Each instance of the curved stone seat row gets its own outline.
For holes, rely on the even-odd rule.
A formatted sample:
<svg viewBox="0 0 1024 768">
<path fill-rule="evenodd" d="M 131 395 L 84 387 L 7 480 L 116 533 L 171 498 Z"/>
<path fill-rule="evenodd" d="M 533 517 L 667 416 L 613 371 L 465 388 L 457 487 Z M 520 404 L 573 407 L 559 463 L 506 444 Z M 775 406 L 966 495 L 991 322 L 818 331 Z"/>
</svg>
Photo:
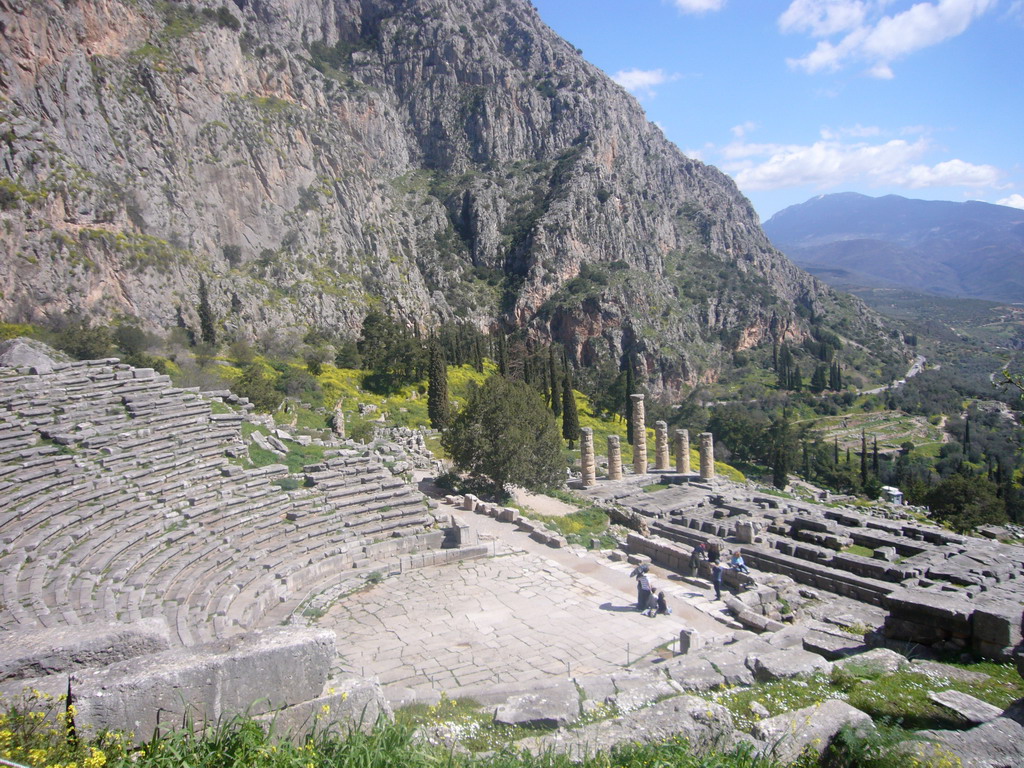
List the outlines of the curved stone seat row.
<svg viewBox="0 0 1024 768">
<path fill-rule="evenodd" d="M 208 395 L 172 387 L 167 378 L 111 360 L 0 370 L 0 567 L 3 573 L 0 630 L 166 617 L 182 644 L 191 645 L 285 619 L 307 598 L 352 570 L 426 546 L 421 535 L 435 523 L 424 498 L 372 458 L 348 451 L 306 468 L 294 490 L 284 490 L 278 482 L 289 475 L 285 465 L 246 469 L 228 459 L 244 450 L 241 434 L 242 412 L 214 413 Z M 440 546 L 440 534 L 431 534 L 430 546 Z"/>
</svg>

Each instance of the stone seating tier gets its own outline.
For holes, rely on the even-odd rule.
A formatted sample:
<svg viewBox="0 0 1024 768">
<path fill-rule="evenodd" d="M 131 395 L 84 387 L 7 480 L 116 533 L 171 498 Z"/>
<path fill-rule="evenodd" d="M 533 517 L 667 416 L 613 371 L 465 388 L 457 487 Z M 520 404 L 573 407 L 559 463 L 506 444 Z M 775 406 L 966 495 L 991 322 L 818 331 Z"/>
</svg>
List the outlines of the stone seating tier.
<svg viewBox="0 0 1024 768">
<path fill-rule="evenodd" d="M 0 487 L 5 491 L 0 521 L 3 608 L 0 612 L 0 630 L 165 616 L 182 644 L 191 644 L 264 623 L 270 611 L 278 623 L 299 605 L 296 596 L 316 593 L 323 580 L 383 558 L 412 551 L 433 522 L 422 496 L 393 476 L 372 457 L 339 455 L 310 468 L 310 486 L 285 492 L 273 482 L 288 475 L 283 464 L 247 470 L 229 463 L 224 450 L 241 448 L 241 413 L 212 413 L 209 400 L 198 392 L 174 389 L 167 378 L 109 361 L 56 365 L 49 369 L 0 369 Z M 47 435 L 58 444 L 39 441 Z"/>
</svg>

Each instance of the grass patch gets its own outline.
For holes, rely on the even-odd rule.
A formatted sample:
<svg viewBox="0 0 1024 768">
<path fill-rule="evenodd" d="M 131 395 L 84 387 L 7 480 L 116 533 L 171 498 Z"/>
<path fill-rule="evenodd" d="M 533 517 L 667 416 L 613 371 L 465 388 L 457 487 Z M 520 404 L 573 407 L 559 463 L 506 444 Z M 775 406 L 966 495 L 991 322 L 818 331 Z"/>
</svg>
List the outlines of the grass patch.
<svg viewBox="0 0 1024 768">
<path fill-rule="evenodd" d="M 642 491 L 649 493 L 654 493 L 660 491 L 666 490 L 672 487 L 672 484 L 658 483 L 647 485 L 642 487 Z"/>
<path fill-rule="evenodd" d="M 571 543 L 580 544 L 587 546 L 592 538 L 598 538 L 604 541 L 604 536 L 609 524 L 608 515 L 599 507 L 591 506 L 563 516 L 548 516 L 536 514 L 531 512 L 525 515 L 531 519 L 536 520 L 565 537 Z"/>
<path fill-rule="evenodd" d="M 855 544 L 851 544 L 840 551 L 844 553 L 857 555 L 869 558 L 873 558 L 874 550 L 864 546 Z"/>
<path fill-rule="evenodd" d="M 744 689 L 733 689 L 714 695 L 713 699 L 730 710 L 739 729 L 749 731 L 758 717 L 749 709 L 752 702 L 758 702 L 773 716 L 805 707 L 830 699 L 840 699 L 865 712 L 877 721 L 892 723 L 907 731 L 930 729 L 963 729 L 970 725 L 955 713 L 931 701 L 927 692 L 955 689 L 1002 708 L 1024 695 L 1024 683 L 1013 666 L 985 663 L 955 666 L 990 675 L 987 680 L 980 682 L 963 682 L 951 679 L 935 678 L 909 669 L 888 673 L 866 667 L 853 666 L 808 678 L 777 681 Z"/>
<path fill-rule="evenodd" d="M 417 728 L 433 730 L 437 741 L 454 738 L 464 747 L 473 752 L 487 751 L 501 748 L 510 749 L 515 740 L 531 735 L 535 735 L 544 731 L 497 724 L 493 721 L 493 708 L 485 708 L 472 699 L 452 699 L 442 694 L 441 701 L 434 705 L 414 704 L 398 710 L 395 714 L 397 724 L 412 729 Z"/>
</svg>

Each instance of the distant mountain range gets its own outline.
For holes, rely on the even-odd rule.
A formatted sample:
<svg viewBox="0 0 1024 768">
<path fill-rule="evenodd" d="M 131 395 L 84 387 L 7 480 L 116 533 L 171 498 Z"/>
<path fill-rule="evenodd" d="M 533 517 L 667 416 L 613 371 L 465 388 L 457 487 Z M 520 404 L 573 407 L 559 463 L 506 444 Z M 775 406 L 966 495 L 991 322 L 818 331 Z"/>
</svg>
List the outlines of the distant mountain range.
<svg viewBox="0 0 1024 768">
<path fill-rule="evenodd" d="M 762 225 L 772 242 L 798 265 L 836 287 L 844 289 L 893 285 L 939 296 L 977 298 L 1024 303 L 1024 210 L 978 202 L 921 201 L 894 195 L 875 198 L 855 193 L 823 195 L 777 213 Z"/>
</svg>

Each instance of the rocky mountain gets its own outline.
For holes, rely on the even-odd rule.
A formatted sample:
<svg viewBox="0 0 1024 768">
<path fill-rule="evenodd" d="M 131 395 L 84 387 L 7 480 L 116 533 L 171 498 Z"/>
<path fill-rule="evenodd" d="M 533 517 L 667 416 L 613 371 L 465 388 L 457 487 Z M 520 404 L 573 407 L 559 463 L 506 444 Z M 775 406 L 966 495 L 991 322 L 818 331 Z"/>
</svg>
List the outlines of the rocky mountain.
<svg viewBox="0 0 1024 768">
<path fill-rule="evenodd" d="M 772 242 L 800 265 L 825 280 L 844 287 L 894 285 L 933 295 L 1024 302 L 1024 210 L 972 201 L 960 203 L 909 199 L 894 195 L 874 198 L 852 192 L 821 196 L 779 212 L 763 225 Z"/>
<path fill-rule="evenodd" d="M 3 226 L 0 313 L 9 321 L 47 322 L 68 311 L 98 317 L 136 317 L 146 328 L 196 327 L 198 283 L 205 281 L 224 337 L 286 335 L 312 327 L 352 338 L 370 307 L 378 307 L 423 330 L 449 320 L 526 331 L 532 338 L 564 342 L 575 361 L 588 365 L 635 353 L 655 391 L 669 392 L 716 377 L 735 351 L 778 340 L 798 341 L 822 326 L 881 355 L 897 355 L 874 315 L 796 268 L 770 245 L 750 205 L 727 176 L 684 155 L 646 118 L 637 102 L 546 27 L 527 0 L 250 0 L 186 2 L 175 0 L 0 0 L 0 216 Z"/>
</svg>

